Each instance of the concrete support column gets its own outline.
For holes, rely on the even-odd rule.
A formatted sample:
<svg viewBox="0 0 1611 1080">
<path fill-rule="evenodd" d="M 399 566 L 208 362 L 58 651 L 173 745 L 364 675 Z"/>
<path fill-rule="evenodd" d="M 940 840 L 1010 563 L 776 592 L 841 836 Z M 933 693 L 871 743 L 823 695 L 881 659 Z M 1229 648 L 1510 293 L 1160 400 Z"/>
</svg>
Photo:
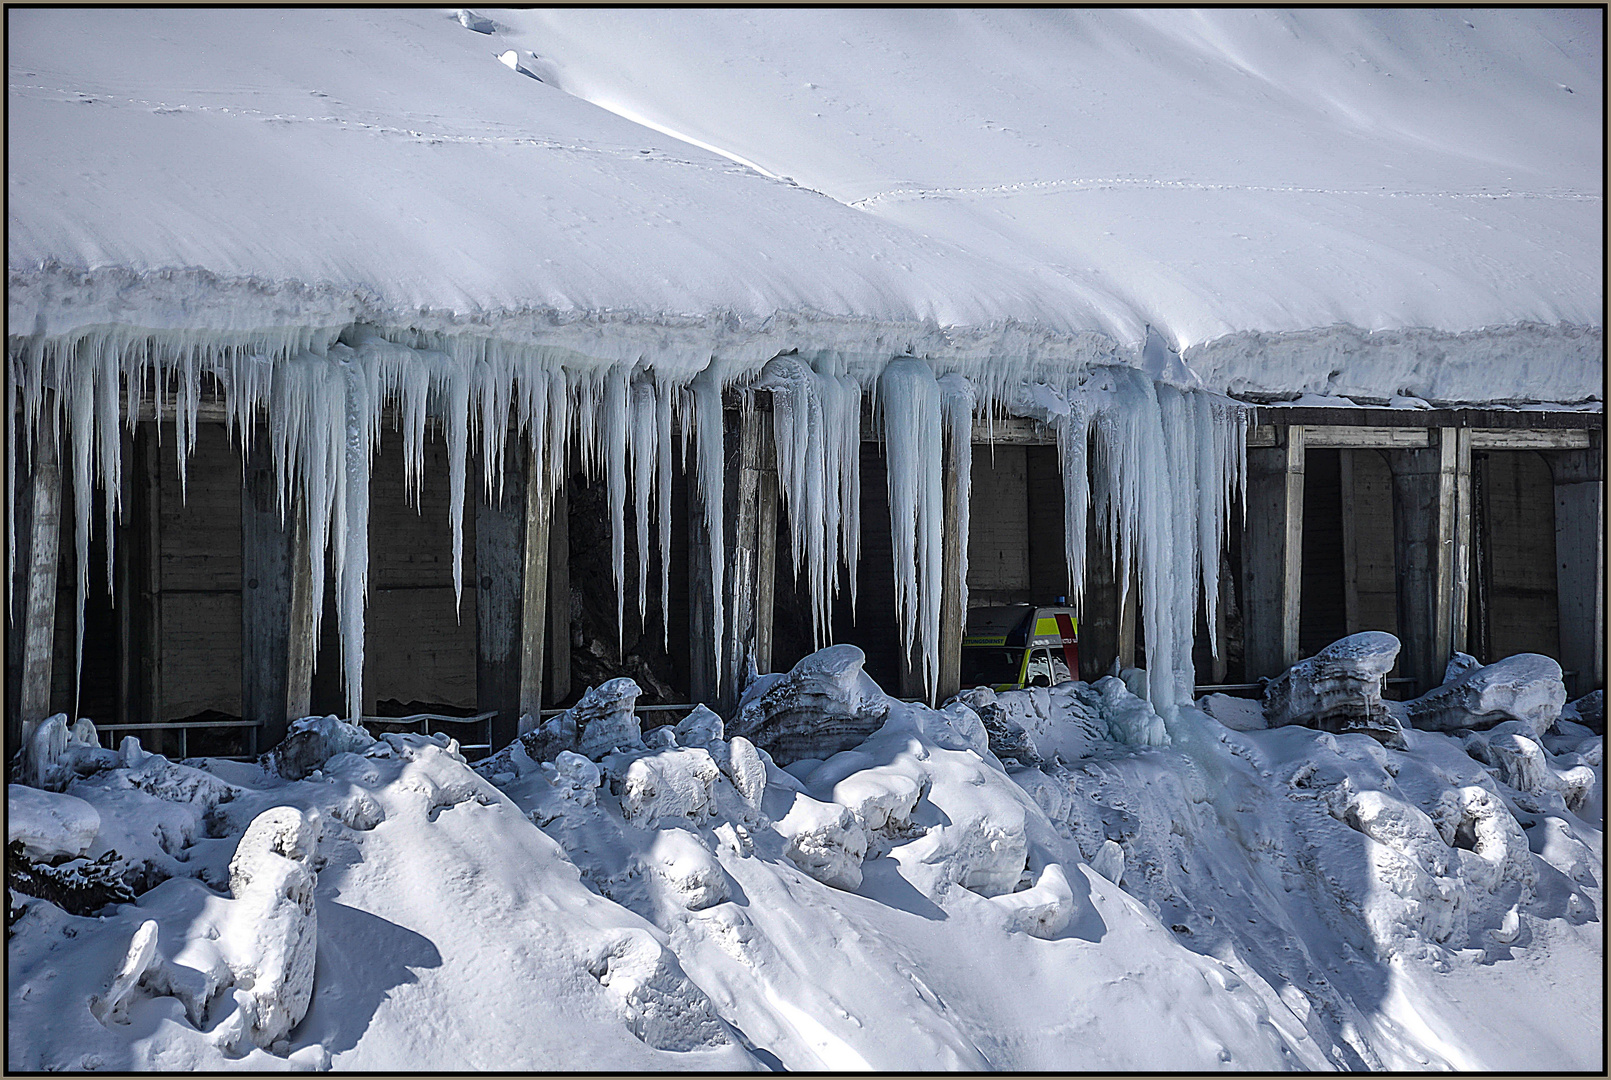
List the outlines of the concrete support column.
<svg viewBox="0 0 1611 1080">
<path fill-rule="evenodd" d="M 1244 626 L 1246 678 L 1275 677 L 1300 659 L 1298 642 L 1301 585 L 1302 519 L 1304 471 L 1304 437 L 1302 427 L 1277 427 L 1277 446 L 1248 449 L 1247 508 L 1243 547 Z"/>
<path fill-rule="evenodd" d="M 47 400 L 40 418 L 37 438 L 26 460 L 7 464 L 17 470 L 17 512 L 14 574 L 8 595 L 11 605 L 12 676 L 19 681 L 15 704 L 6 721 L 6 758 L 15 753 L 35 724 L 50 715 L 50 696 L 53 659 L 61 519 L 62 479 L 54 402 Z"/>
<path fill-rule="evenodd" d="M 1602 446 L 1595 445 L 1588 449 L 1544 453 L 1553 477 L 1556 548 L 1556 569 L 1561 668 L 1578 673 L 1567 678 L 1568 693 L 1574 698 L 1605 686 L 1605 493 Z"/>
<path fill-rule="evenodd" d="M 1467 430 L 1447 428 L 1436 431 L 1436 444 L 1424 449 L 1400 449 L 1387 452 L 1393 480 L 1395 555 L 1401 670 L 1416 680 L 1415 691 L 1421 694 L 1441 683 L 1444 670 L 1452 653 L 1465 647 L 1471 533 L 1470 436 Z"/>
<path fill-rule="evenodd" d="M 501 501 L 490 503 L 482 493 L 476 504 L 476 541 L 477 703 L 480 711 L 496 710 L 491 739 L 494 751 L 513 741 L 522 731 L 522 717 L 531 717 L 526 726 L 534 725 L 540 710 L 541 672 L 547 604 L 550 503 L 543 495 L 537 456 L 522 442 L 519 456 L 505 472 Z"/>
<path fill-rule="evenodd" d="M 286 737 L 289 721 L 307 715 L 313 662 L 311 591 L 311 568 L 301 502 L 292 506 L 285 521 L 280 520 L 277 479 L 270 458 L 267 431 L 260 431 L 248 451 L 242 491 L 242 717 L 262 724 L 257 733 L 259 750 L 274 746 Z"/>
</svg>

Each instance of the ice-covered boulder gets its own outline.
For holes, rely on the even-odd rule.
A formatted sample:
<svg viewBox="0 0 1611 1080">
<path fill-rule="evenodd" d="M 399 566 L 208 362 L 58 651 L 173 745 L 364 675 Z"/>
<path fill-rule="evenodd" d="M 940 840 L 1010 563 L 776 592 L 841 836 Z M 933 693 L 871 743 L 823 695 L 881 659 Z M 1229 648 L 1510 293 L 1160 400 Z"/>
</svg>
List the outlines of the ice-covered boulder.
<svg viewBox="0 0 1611 1080">
<path fill-rule="evenodd" d="M 986 735 L 988 748 L 1004 763 L 1011 762 L 1028 768 L 1040 764 L 1042 759 L 1024 725 L 1013 714 L 1008 702 L 1032 706 L 1033 695 L 1010 691 L 1006 702 L 990 687 L 976 687 L 959 694 L 957 700 L 978 716 Z"/>
<path fill-rule="evenodd" d="M 26 856 L 50 861 L 59 857 L 75 858 L 88 852 L 100 827 L 100 814 L 90 803 L 73 796 L 18 784 L 9 784 L 7 788 L 7 844 L 21 841 Z"/>
<path fill-rule="evenodd" d="M 888 699 L 864 671 L 865 655 L 858 647 L 846 644 L 828 647 L 801 659 L 787 674 L 776 680 L 759 680 L 745 695 L 737 718 L 731 726 L 731 733 L 745 736 L 784 765 L 803 758 L 824 758 L 860 743 L 881 727 L 888 713 Z"/>
<path fill-rule="evenodd" d="M 552 761 L 560 751 L 570 750 L 596 761 L 616 749 L 645 747 L 641 725 L 634 712 L 634 704 L 642 689 L 631 678 L 622 677 L 605 681 L 597 687 L 589 688 L 571 708 L 546 720 L 536 729 L 520 736 L 519 742 L 527 756 L 536 761 Z M 490 759 L 476 767 L 485 775 L 495 775 L 489 769 L 504 771 Z M 493 758 L 506 756 L 507 747 Z"/>
<path fill-rule="evenodd" d="M 1383 679 L 1395 662 L 1401 644 L 1394 635 L 1380 631 L 1368 631 L 1342 638 L 1300 662 L 1266 686 L 1263 712 L 1270 727 L 1298 724 L 1338 734 L 1363 733 L 1397 749 L 1404 746 L 1403 732 L 1382 701 Z"/>
<path fill-rule="evenodd" d="M 1563 708 L 1563 717 L 1569 713 L 1574 720 L 1596 734 L 1603 735 L 1605 731 L 1605 690 L 1594 691 L 1580 698 Z"/>
<path fill-rule="evenodd" d="M 332 757 L 343 752 L 361 753 L 377 741 L 360 726 L 343 720 L 333 715 L 309 717 L 292 722 L 287 738 L 266 754 L 268 765 L 287 780 L 301 780 L 320 768 Z"/>
<path fill-rule="evenodd" d="M 618 791 L 622 813 L 628 822 L 643 828 L 652 828 L 662 821 L 686 821 L 701 825 L 715 814 L 712 787 L 721 773 L 711 754 L 704 748 L 674 747 L 634 757 L 620 775 Z"/>
<path fill-rule="evenodd" d="M 1556 768 L 1531 728 L 1525 722 L 1512 720 L 1500 724 L 1489 730 L 1468 732 L 1464 740 L 1465 749 L 1475 759 L 1489 766 L 1502 782 L 1517 791 L 1534 798 L 1521 801 L 1536 804 L 1536 800 L 1558 794 L 1568 809 L 1577 810 L 1583 806 L 1595 782 L 1594 769 L 1586 764 L 1570 764 L 1564 770 Z"/>
<path fill-rule="evenodd" d="M 1405 711 L 1414 728 L 1441 731 L 1490 728 L 1509 719 L 1526 722 L 1536 737 L 1544 734 L 1560 715 L 1566 697 L 1561 668 L 1555 660 L 1539 654 L 1521 653 L 1470 671 L 1406 704 Z"/>
<path fill-rule="evenodd" d="M 1474 657 L 1463 652 L 1455 651 L 1446 665 L 1442 683 L 1448 683 L 1460 678 L 1481 667 L 1481 663 Z"/>
<path fill-rule="evenodd" d="M 318 839 L 318 825 L 292 806 L 272 807 L 256 817 L 242 836 L 229 865 L 229 883 L 235 902 L 219 945 L 235 977 L 234 1001 L 239 1011 L 241 1036 L 260 1048 L 268 1048 L 287 1035 L 306 1014 L 312 996 L 317 936 L 317 919 L 314 898 L 316 879 L 312 865 Z"/>
<path fill-rule="evenodd" d="M 724 739 L 724 724 L 721 717 L 703 704 L 699 704 L 681 721 L 674 728 L 677 743 L 684 746 L 701 746 Z"/>
</svg>

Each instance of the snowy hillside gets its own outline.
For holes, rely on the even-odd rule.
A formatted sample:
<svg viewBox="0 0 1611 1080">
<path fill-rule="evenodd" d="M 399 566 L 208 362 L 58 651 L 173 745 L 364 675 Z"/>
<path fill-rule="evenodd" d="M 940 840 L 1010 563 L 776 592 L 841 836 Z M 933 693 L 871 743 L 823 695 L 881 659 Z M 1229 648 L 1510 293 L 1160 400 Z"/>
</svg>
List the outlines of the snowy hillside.
<svg viewBox="0 0 1611 1080">
<path fill-rule="evenodd" d="M 42 725 L 28 752 L 32 787 L 10 786 L 9 832 L 79 913 L 22 894 L 9 940 L 8 1065 L 14 1069 L 745 1069 L 1016 1070 L 1603 1069 L 1603 739 L 1553 707 L 1472 735 L 1409 729 L 1399 750 L 1364 735 L 1265 725 L 1256 703 L 1219 697 L 1164 723 L 1117 679 L 996 695 L 976 690 L 939 712 L 888 698 L 861 673 L 859 651 L 840 645 L 753 685 L 733 726 L 700 709 L 680 724 L 640 733 L 631 683 L 606 684 L 562 718 L 471 769 L 448 740 L 396 734 L 377 740 L 333 718 L 309 722 L 259 764 L 149 757 L 129 738 L 120 753 L 90 748 L 55 720 Z M 129 882 L 120 897 L 74 891 L 74 879 Z M 1459 722 L 1480 728 L 1496 719 L 1465 712 Z"/>
</svg>

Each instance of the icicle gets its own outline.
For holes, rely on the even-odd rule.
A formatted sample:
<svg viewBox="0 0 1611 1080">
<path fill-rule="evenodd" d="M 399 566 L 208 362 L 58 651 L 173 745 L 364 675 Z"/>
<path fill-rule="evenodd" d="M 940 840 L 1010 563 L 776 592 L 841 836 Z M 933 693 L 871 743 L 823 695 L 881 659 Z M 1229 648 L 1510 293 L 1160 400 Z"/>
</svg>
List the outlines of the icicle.
<svg viewBox="0 0 1611 1080">
<path fill-rule="evenodd" d="M 888 477 L 897 608 L 906 653 L 910 656 L 921 645 L 923 682 L 927 695 L 932 697 L 938 674 L 939 617 L 941 582 L 942 515 L 940 390 L 931 370 L 919 360 L 895 359 L 885 368 L 879 383 L 888 465 Z"/>
<path fill-rule="evenodd" d="M 657 467 L 658 420 L 655 388 L 651 378 L 641 375 L 631 385 L 630 450 L 638 575 L 637 601 L 640 627 L 646 618 L 649 568 L 649 536 L 650 510 Z"/>
<path fill-rule="evenodd" d="M 656 481 L 658 497 L 657 516 L 660 565 L 661 609 L 664 648 L 669 652 L 670 594 L 672 528 L 671 514 L 672 476 L 672 413 L 675 388 L 669 381 L 656 375 Z"/>
<path fill-rule="evenodd" d="M 630 401 L 629 371 L 619 365 L 608 372 L 604 400 L 604 452 L 611 521 L 611 556 L 617 603 L 618 657 L 621 653 L 624 641 L 625 559 L 625 509 L 627 498 L 627 463 L 630 439 L 629 425 Z"/>
<path fill-rule="evenodd" d="M 67 403 L 71 449 L 75 524 L 76 606 L 75 667 L 73 716 L 77 716 L 81 689 L 85 616 L 88 582 L 88 551 L 92 504 L 91 471 L 94 428 L 94 386 L 95 368 L 84 354 L 94 348 L 88 340 L 80 342 L 75 362 L 63 387 Z"/>
<path fill-rule="evenodd" d="M 711 573 L 712 640 L 710 644 L 715 660 L 715 691 L 720 694 L 722 673 L 721 654 L 724 626 L 723 442 L 722 384 L 714 363 L 696 375 L 690 386 L 694 411 L 698 493 L 703 506 Z"/>
</svg>

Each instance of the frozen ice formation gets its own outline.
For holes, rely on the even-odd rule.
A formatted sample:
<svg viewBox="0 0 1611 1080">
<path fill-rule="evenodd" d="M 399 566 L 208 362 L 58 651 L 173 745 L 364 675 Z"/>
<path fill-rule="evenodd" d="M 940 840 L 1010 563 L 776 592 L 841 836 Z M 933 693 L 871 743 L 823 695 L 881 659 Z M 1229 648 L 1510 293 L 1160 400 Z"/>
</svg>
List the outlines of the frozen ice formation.
<svg viewBox="0 0 1611 1080">
<path fill-rule="evenodd" d="M 126 1009 L 128 998 L 148 971 L 157 955 L 158 924 L 151 919 L 141 924 L 132 937 L 128 951 L 119 969 L 113 977 L 106 992 L 91 999 L 90 1010 L 103 1024 L 114 1022 L 126 1022 Z"/>
<path fill-rule="evenodd" d="M 229 863 L 229 884 L 237 906 L 230 908 L 230 924 L 223 939 L 236 984 L 233 997 L 243 1022 L 243 1035 L 258 1047 L 268 1048 L 286 1035 L 305 1016 L 312 996 L 317 936 L 317 913 L 314 901 L 316 878 L 312 865 L 318 838 L 318 826 L 295 808 L 282 806 L 263 811 L 245 830 Z"/>
<path fill-rule="evenodd" d="M 676 741 L 683 746 L 702 746 L 714 741 L 721 741 L 724 736 L 724 724 L 721 717 L 704 705 L 699 703 L 682 721 L 677 723 L 674 730 Z"/>
<path fill-rule="evenodd" d="M 321 718 L 309 717 L 292 722 L 287 738 L 267 754 L 268 763 L 282 776 L 289 780 L 300 780 L 322 767 L 329 758 L 344 752 L 361 753 L 376 742 L 360 725 L 343 721 L 332 714 Z"/>
<path fill-rule="evenodd" d="M 1503 783 L 1530 798 L 1523 800 L 1540 810 L 1540 800 L 1547 805 L 1553 795 L 1558 795 L 1566 808 L 1575 812 L 1582 809 L 1595 783 L 1594 769 L 1588 764 L 1569 765 L 1563 769 L 1557 769 L 1532 727 L 1524 721 L 1510 720 L 1499 724 L 1488 730 L 1468 732 L 1463 741 L 1467 753 L 1490 767 Z"/>
<path fill-rule="evenodd" d="M 100 815 L 93 805 L 79 798 L 21 784 L 7 784 L 7 845 L 20 841 L 27 856 L 40 859 L 81 856 L 88 851 L 100 827 Z"/>
<path fill-rule="evenodd" d="M 1560 715 L 1566 697 L 1561 668 L 1555 660 L 1540 654 L 1522 653 L 1509 656 L 1493 664 L 1473 669 L 1407 703 L 1404 709 L 1413 727 L 1426 730 L 1449 731 L 1463 728 L 1482 729 L 1511 719 L 1525 721 L 1536 737 L 1545 734 Z"/>
<path fill-rule="evenodd" d="M 1298 724 L 1340 734 L 1357 732 L 1368 734 L 1387 745 L 1403 748 L 1403 732 L 1382 701 L 1383 679 L 1395 662 L 1401 644 L 1394 635 L 1380 631 L 1367 631 L 1339 639 L 1272 680 L 1265 688 L 1264 714 L 1270 727 Z"/>
<path fill-rule="evenodd" d="M 483 490 L 501 489 L 510 417 L 537 458 L 538 497 L 551 496 L 572 460 L 608 488 L 617 617 L 625 614 L 627 506 L 635 513 L 639 613 L 646 611 L 650 550 L 658 546 L 662 611 L 668 610 L 672 460 L 678 428 L 706 528 L 712 574 L 712 650 L 738 645 L 725 611 L 723 394 L 736 390 L 752 410 L 756 391 L 770 392 L 776 465 L 796 571 L 810 597 L 814 641 L 825 643 L 833 595 L 847 581 L 853 606 L 859 549 L 861 409 L 870 400 L 887 459 L 898 625 L 931 692 L 938 672 L 944 473 L 962 494 L 954 525 L 966 553 L 973 419 L 1013 411 L 1042 418 L 1056 430 L 1064 486 L 1070 595 L 1082 596 L 1087 510 L 1114 542 L 1120 581 L 1141 580 L 1149 699 L 1164 718 L 1190 698 L 1193 613 L 1201 602 L 1213 628 L 1219 559 L 1232 503 L 1243 482 L 1245 407 L 1207 392 L 1161 385 L 1125 362 L 1124 351 L 1084 340 L 1059 357 L 1023 342 L 1024 355 L 988 353 L 988 366 L 940 336 L 933 345 L 948 357 L 893 356 L 885 340 L 834 343 L 835 327 L 807 320 L 804 345 L 724 357 L 657 344 L 650 354 L 604 337 L 565 338 L 517 343 L 459 327 L 284 325 L 252 330 L 85 328 L 57 337 L 12 340 L 9 388 L 23 440 L 60 431 L 73 487 L 80 668 L 94 487 L 117 493 L 122 470 L 119 426 L 160 387 L 152 406 L 162 422 L 168 391 L 176 393 L 177 466 L 183 491 L 205 384 L 222 392 L 231 432 L 249 442 L 260 414 L 269 418 L 268 446 L 248 449 L 273 461 L 281 516 L 306 514 L 311 589 L 321 595 L 327 563 L 333 571 L 347 719 L 361 711 L 369 541 L 369 468 L 383 437 L 383 412 L 398 418 L 408 496 L 417 500 L 423 486 L 426 419 L 438 417 L 446 437 L 454 583 L 463 581 L 463 527 L 472 448 L 479 452 Z M 113 523 L 124 510 L 115 496 L 105 501 L 109 580 Z"/>
<path fill-rule="evenodd" d="M 1059 864 L 1050 863 L 1043 867 L 1030 888 L 1017 892 L 1001 894 L 991 898 L 993 903 L 1009 912 L 1012 927 L 1034 937 L 1052 938 L 1066 928 L 1076 909 L 1075 899 L 1063 869 Z"/>
<path fill-rule="evenodd" d="M 44 790 L 60 791 L 77 776 L 86 775 L 122 764 L 122 756 L 118 753 L 101 747 L 93 723 L 85 717 L 69 727 L 66 713 L 57 713 L 36 724 L 31 732 L 25 735 L 26 748 L 22 775 L 25 783 Z"/>
<path fill-rule="evenodd" d="M 833 802 L 822 802 L 800 791 L 779 785 L 769 785 L 763 809 L 785 841 L 784 854 L 804 873 L 832 887 L 853 891 L 860 886 L 862 879 L 862 862 L 868 848 L 868 835 L 850 809 Z"/>
<path fill-rule="evenodd" d="M 1163 721 L 1149 700 L 1133 694 L 1123 680 L 1108 675 L 1097 681 L 1091 688 L 1099 695 L 1099 711 L 1107 725 L 1109 738 L 1116 742 L 1137 746 L 1166 746 L 1170 744 L 1170 737 Z"/>
<path fill-rule="evenodd" d="M 696 836 L 684 828 L 668 827 L 657 831 L 642 861 L 662 880 L 687 911 L 703 910 L 728 899 L 731 892 L 727 877 L 711 850 Z"/>
<path fill-rule="evenodd" d="M 744 736 L 784 765 L 803 758 L 822 758 L 857 745 L 882 725 L 889 707 L 884 694 L 863 669 L 865 654 L 855 645 L 843 644 L 822 649 L 801 659 L 784 677 L 753 685 L 741 701 L 739 714 L 730 727 L 731 733 Z"/>
<path fill-rule="evenodd" d="M 646 929 L 629 929 L 610 940 L 602 941 L 583 961 L 585 969 L 605 987 L 620 1009 L 633 1036 L 660 1050 L 687 1051 L 732 1042 L 731 1030 L 716 1014 L 708 997 L 683 971 L 674 954 L 664 947 Z"/>
<path fill-rule="evenodd" d="M 1008 703 L 1015 702 L 1018 692 L 1010 691 L 1000 695 L 990 687 L 977 687 L 961 693 L 957 699 L 977 715 L 987 736 L 989 749 L 1002 761 L 1027 767 L 1038 765 L 1041 759 L 1024 726 L 1012 715 Z M 1032 692 L 1028 699 L 1034 700 Z"/>
</svg>

